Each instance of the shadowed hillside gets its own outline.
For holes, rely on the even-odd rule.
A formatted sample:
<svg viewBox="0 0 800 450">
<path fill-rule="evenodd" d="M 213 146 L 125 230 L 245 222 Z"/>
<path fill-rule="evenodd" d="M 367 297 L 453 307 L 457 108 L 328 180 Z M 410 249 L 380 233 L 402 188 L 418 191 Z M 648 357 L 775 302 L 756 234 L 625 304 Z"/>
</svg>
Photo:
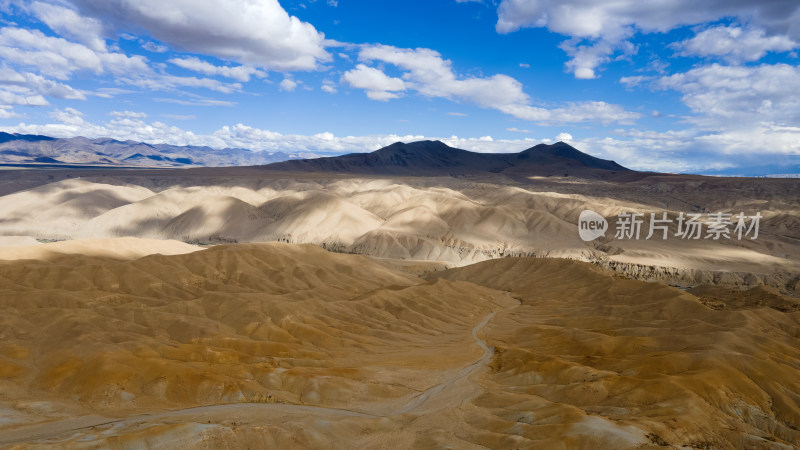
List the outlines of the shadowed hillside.
<svg viewBox="0 0 800 450">
<path fill-rule="evenodd" d="M 562 142 L 550 145 L 540 144 L 519 153 L 503 154 L 477 153 L 450 147 L 439 141 L 419 141 L 410 143 L 398 142 L 371 153 L 357 153 L 334 157 L 287 161 L 268 165 L 264 168 L 271 171 L 331 172 L 336 173 L 420 176 L 445 176 L 487 173 L 498 173 L 514 175 L 564 176 L 568 175 L 592 178 L 607 178 L 619 173 L 626 174 L 631 171 L 614 162 L 587 155 Z"/>
<path fill-rule="evenodd" d="M 626 280 L 585 263 L 556 259 L 505 258 L 418 277 L 406 262 L 329 253 L 314 245 L 230 244 L 173 256 L 83 256 L 77 246 L 42 260 L 0 261 L 0 412 L 0 444 L 57 444 L 74 448 L 157 446 L 384 448 L 456 447 L 461 448 L 655 448 L 666 445 L 706 448 L 764 448 L 800 444 L 800 311 L 771 307 L 795 303 L 775 295 L 768 304 L 741 309 L 733 298 L 730 310 L 705 303 L 693 295 L 660 284 Z M 728 302 L 722 292 L 715 292 L 719 302 Z"/>
</svg>

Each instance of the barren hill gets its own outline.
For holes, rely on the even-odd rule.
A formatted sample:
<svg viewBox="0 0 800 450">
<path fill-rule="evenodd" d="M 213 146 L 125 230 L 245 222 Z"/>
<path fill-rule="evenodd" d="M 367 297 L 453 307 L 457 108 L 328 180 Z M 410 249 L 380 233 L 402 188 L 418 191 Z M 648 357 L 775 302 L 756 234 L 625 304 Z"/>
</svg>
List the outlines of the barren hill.
<svg viewBox="0 0 800 450">
<path fill-rule="evenodd" d="M 452 266 L 507 256 L 561 256 L 596 262 L 631 277 L 661 280 L 688 286 L 710 282 L 730 287 L 764 285 L 785 292 L 798 292 L 800 282 L 800 185 L 793 180 L 737 179 L 615 171 L 612 163 L 587 159 L 586 165 L 606 166 L 597 173 L 635 174 L 639 180 L 520 175 L 487 172 L 454 176 L 356 175 L 334 172 L 272 171 L 257 167 L 168 170 L 0 171 L 0 211 L 0 235 L 50 240 L 128 237 L 177 240 L 195 244 L 278 241 L 315 244 L 337 251 L 411 260 L 435 261 Z M 687 239 L 676 236 L 680 214 L 698 214 L 705 220 L 715 212 L 761 214 L 759 238 Z M 614 232 L 619 213 L 638 213 L 648 221 L 651 214 L 670 216 L 669 239 L 647 239 L 647 223 L 638 239 L 620 238 Z M 578 218 L 583 210 L 593 210 L 610 222 L 610 231 L 603 237 L 586 243 L 578 235 Z M 530 159 L 559 159 L 565 151 L 574 165 L 582 156 L 565 147 L 551 146 L 523 152 L 520 168 Z M 422 155 L 438 154 L 422 149 Z"/>
<path fill-rule="evenodd" d="M 518 153 L 501 154 L 478 153 L 450 147 L 439 141 L 419 141 L 410 143 L 398 142 L 370 153 L 357 153 L 333 157 L 287 161 L 268 165 L 265 169 L 272 171 L 306 172 L 419 176 L 445 176 L 487 173 L 498 173 L 518 175 L 563 176 L 569 175 L 593 178 L 610 176 L 631 171 L 612 161 L 605 160 L 583 153 L 563 142 L 550 145 L 540 144 Z"/>
<path fill-rule="evenodd" d="M 532 447 L 651 448 L 667 445 L 706 448 L 761 448 L 800 445 L 800 318 L 796 299 L 744 308 L 736 298 L 725 308 L 661 284 L 626 280 L 586 263 L 557 259 L 505 258 L 418 277 L 404 262 L 330 253 L 316 246 L 271 243 L 222 245 L 193 253 L 128 259 L 65 254 L 52 260 L 0 262 L 0 412 L 0 445 L 58 445 L 74 448 L 157 446 L 383 448 L 444 447 L 528 448 Z M 728 303 L 722 292 L 716 302 Z"/>
<path fill-rule="evenodd" d="M 124 141 L 108 138 L 89 139 L 84 137 L 60 138 L 38 135 L 13 134 L 0 132 L 0 165 L 23 166 L 37 166 L 44 165 L 48 167 L 77 166 L 112 167 L 181 167 L 250 165 L 263 164 L 290 159 L 300 155 L 277 152 L 255 152 L 245 149 L 235 148 L 217 149 L 201 146 L 180 146 L 164 144 L 151 144 L 133 141 Z"/>
</svg>

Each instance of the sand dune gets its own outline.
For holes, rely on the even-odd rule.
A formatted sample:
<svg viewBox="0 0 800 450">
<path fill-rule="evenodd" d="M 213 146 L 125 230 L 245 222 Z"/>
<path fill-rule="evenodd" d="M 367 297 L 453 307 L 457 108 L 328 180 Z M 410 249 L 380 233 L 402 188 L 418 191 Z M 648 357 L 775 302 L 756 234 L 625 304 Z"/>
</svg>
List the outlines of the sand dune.
<svg viewBox="0 0 800 450">
<path fill-rule="evenodd" d="M 149 445 L 176 446 L 408 447 L 509 448 L 654 448 L 664 445 L 718 448 L 800 446 L 800 314 L 793 299 L 759 288 L 739 298 L 734 291 L 696 290 L 698 296 L 659 284 L 629 280 L 587 263 L 558 259 L 502 258 L 418 277 L 410 262 L 381 261 L 366 256 L 329 253 L 316 246 L 270 243 L 222 245 L 186 254 L 149 256 L 128 260 L 75 255 L 44 261 L 0 261 L 0 412 L 0 444 L 29 447 L 54 443 L 72 448 Z"/>
</svg>

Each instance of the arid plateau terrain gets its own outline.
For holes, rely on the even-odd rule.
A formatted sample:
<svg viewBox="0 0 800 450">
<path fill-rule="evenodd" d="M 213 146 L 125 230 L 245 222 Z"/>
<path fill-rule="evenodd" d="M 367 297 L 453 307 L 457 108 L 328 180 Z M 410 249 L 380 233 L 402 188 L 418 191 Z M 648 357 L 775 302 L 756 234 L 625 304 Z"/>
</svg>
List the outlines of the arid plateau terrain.
<svg viewBox="0 0 800 450">
<path fill-rule="evenodd" d="M 800 183 L 791 179 L 723 178 L 636 172 L 580 152 L 565 144 L 538 146 L 517 154 L 481 155 L 427 142 L 393 145 L 373 153 L 236 168 L 148 169 L 0 169 L 0 446 L 11 448 L 370 448 L 796 448 L 800 446 Z M 677 236 L 679 215 L 719 213 L 761 215 L 758 236 L 688 239 Z M 616 236 L 617 218 L 630 212 L 670 218 L 664 239 Z M 605 236 L 586 242 L 579 235 L 579 217 L 585 209 L 595 212 L 610 224 Z"/>
</svg>

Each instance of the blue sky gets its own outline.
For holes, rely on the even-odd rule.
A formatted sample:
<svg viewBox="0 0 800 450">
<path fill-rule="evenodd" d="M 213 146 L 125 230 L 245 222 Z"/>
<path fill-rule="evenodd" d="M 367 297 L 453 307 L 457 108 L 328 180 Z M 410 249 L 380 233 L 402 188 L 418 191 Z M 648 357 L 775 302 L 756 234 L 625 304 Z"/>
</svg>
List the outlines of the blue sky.
<svg viewBox="0 0 800 450">
<path fill-rule="evenodd" d="M 795 172 L 800 158 L 800 5 L 797 1 L 677 0 L 663 2 L 568 0 L 437 1 L 269 0 L 0 0 L 0 130 L 11 132 L 44 134 L 61 137 L 84 136 L 273 151 L 336 152 L 371 151 L 398 140 L 441 139 L 451 145 L 475 151 L 516 152 L 541 142 L 566 140 L 580 149 L 636 169 L 683 172 L 752 173 L 754 167 L 769 166 L 761 171 Z"/>
</svg>

